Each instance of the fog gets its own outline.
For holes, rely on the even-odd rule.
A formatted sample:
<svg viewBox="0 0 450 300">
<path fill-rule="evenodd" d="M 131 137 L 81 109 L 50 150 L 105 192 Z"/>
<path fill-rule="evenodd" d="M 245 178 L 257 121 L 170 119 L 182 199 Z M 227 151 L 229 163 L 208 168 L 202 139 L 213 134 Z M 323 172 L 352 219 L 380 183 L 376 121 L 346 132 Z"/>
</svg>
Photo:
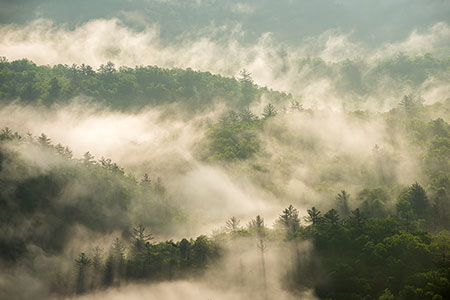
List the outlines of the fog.
<svg viewBox="0 0 450 300">
<path fill-rule="evenodd" d="M 433 53 L 439 56 L 448 54 L 448 45 L 450 41 L 450 28 L 447 22 L 439 22 L 422 29 L 412 29 L 410 33 L 402 39 L 383 43 L 374 48 L 368 47 L 352 36 L 352 32 L 339 29 L 330 29 L 313 36 L 309 36 L 296 45 L 290 45 L 278 42 L 271 32 L 262 33 L 252 45 L 238 41 L 244 33 L 239 25 L 219 39 L 213 37 L 224 29 L 220 27 L 210 27 L 203 31 L 200 37 L 192 38 L 188 36 L 182 37 L 181 42 L 173 43 L 162 41 L 159 24 L 152 24 L 139 31 L 132 29 L 116 18 L 90 20 L 73 28 L 57 24 L 47 19 L 37 19 L 25 25 L 8 24 L 0 26 L 0 54 L 11 60 L 27 58 L 38 64 L 88 64 L 96 68 L 108 61 L 112 61 L 118 66 L 155 65 L 163 67 L 178 67 L 211 72 L 234 77 L 244 68 L 250 71 L 257 84 L 303 96 L 307 103 L 319 103 L 324 96 L 335 98 L 336 92 L 334 79 L 324 76 L 311 80 L 311 70 L 297 67 L 302 58 L 319 57 L 328 62 L 336 62 L 346 60 L 366 60 L 371 68 L 376 67 L 375 63 L 381 59 L 393 57 L 401 53 L 412 56 Z M 448 89 L 448 83 L 435 82 L 437 78 L 431 78 L 426 86 L 420 88 L 429 90 L 443 85 Z M 380 98 L 387 94 L 385 85 L 379 88 L 385 94 L 373 94 L 369 97 Z M 397 97 L 401 94 L 398 89 L 407 92 L 409 88 L 397 84 Z"/>
<path fill-rule="evenodd" d="M 353 32 L 356 38 L 372 47 L 384 43 L 403 39 L 415 29 L 422 30 L 439 22 L 448 22 L 449 4 L 444 1 L 396 0 L 392 1 L 385 0 L 372 3 L 352 0 L 329 1 L 283 0 L 275 2 L 268 0 L 252 0 L 212 1 L 189 0 L 181 2 L 169 0 L 134 0 L 125 2 L 117 0 L 103 0 L 91 1 L 81 0 L 76 3 L 66 0 L 57 0 L 9 1 L 5 0 L 1 2 L 3 8 L 0 14 L 0 23 L 8 23 L 23 24 L 37 18 L 47 18 L 58 24 L 67 24 L 70 28 L 95 19 L 117 17 L 128 26 L 139 29 L 154 23 L 161 24 L 164 40 L 175 40 L 181 35 L 200 36 L 208 26 L 227 27 L 229 31 L 235 26 L 240 26 L 245 32 L 245 40 L 252 42 L 265 32 L 273 32 L 278 41 L 296 44 L 306 37 L 315 36 L 330 29 L 339 28 L 346 32 Z"/>
<path fill-rule="evenodd" d="M 140 285 L 132 285 L 125 287 L 116 289 L 114 288 L 109 290 L 75 298 L 66 298 L 70 299 L 91 300 L 108 298 L 114 300 L 127 299 L 136 300 L 147 299 L 151 300 L 178 299 L 182 298 L 190 300 L 199 299 L 208 299 L 229 300 L 233 299 L 240 300 L 248 299 L 248 297 L 253 297 L 255 292 L 251 293 L 242 292 L 238 290 L 214 288 L 207 283 L 195 281 L 176 281 L 174 282 L 165 282 L 160 284 Z M 277 299 L 287 300 L 292 299 L 298 299 L 299 295 L 294 296 L 287 294 L 282 291 L 277 291 Z M 308 300 L 316 299 L 309 291 L 300 295 L 301 299 Z"/>
<path fill-rule="evenodd" d="M 224 245 L 225 252 L 220 262 L 199 278 L 146 284 L 129 284 L 118 287 L 96 292 L 80 297 L 64 299 L 136 299 L 150 299 L 154 300 L 165 299 L 221 299 L 225 300 L 254 298 L 259 299 L 276 297 L 283 300 L 298 299 L 312 300 L 317 299 L 311 289 L 304 288 L 294 293 L 289 293 L 285 291 L 288 282 L 286 278 L 291 269 L 290 260 L 294 254 L 302 257 L 302 261 L 306 262 L 312 248 L 310 242 L 304 242 L 296 244 L 272 242 L 268 241 L 264 252 L 267 286 L 267 296 L 265 296 L 264 280 L 261 274 L 260 255 L 256 240 L 236 239 Z"/>
<path fill-rule="evenodd" d="M 315 250 L 317 228 L 308 209 L 316 208 L 324 214 L 337 206 L 337 194 L 346 191 L 346 214 L 336 218 L 342 232 L 325 229 L 321 242 L 351 232 L 345 228 L 350 211 L 358 208 L 372 218 L 401 219 L 399 203 L 412 183 L 424 185 L 434 206 L 445 194 L 446 177 L 438 173 L 447 165 L 445 145 L 449 112 L 450 5 L 443 1 L 379 1 L 376 5 L 359 1 L 231 1 L 201 0 L 181 1 L 164 0 L 96 1 L 0 1 L 0 101 L 0 131 L 0 156 L 0 218 L 0 267 L 9 271 L 0 273 L 0 299 L 96 300 L 101 299 L 207 299 L 211 300 L 252 299 L 319 299 L 317 287 L 331 279 Z M 95 95 L 108 95 L 102 89 L 119 96 L 119 79 L 108 87 L 103 71 L 86 76 L 83 84 L 95 86 L 91 98 L 81 93 L 69 73 L 77 68 L 56 68 L 60 65 L 89 65 L 96 69 L 110 61 L 115 64 L 110 74 L 121 76 L 139 66 L 153 66 L 209 72 L 238 80 L 207 75 L 177 77 L 181 99 L 162 99 L 157 89 L 172 89 L 163 83 L 144 82 L 135 108 L 126 93 L 114 103 Z M 25 58 L 36 64 L 56 67 L 45 72 L 21 70 L 20 62 L 3 73 L 3 65 Z M 221 97 L 214 95 L 198 100 L 203 92 L 197 90 L 225 91 Z M 365 250 L 382 242 L 364 237 Z M 295 223 L 282 223 L 287 209 Z M 407 236 L 417 234 L 408 227 L 413 214 L 407 215 Z M 15 82 L 14 71 L 25 79 Z M 198 88 L 193 78 L 204 80 Z M 419 229 L 424 220 L 412 224 Z M 381 214 L 371 207 L 381 206 Z M 129 81 L 138 81 L 134 73 Z M 245 103 L 236 107 L 232 101 Z"/>
<path fill-rule="evenodd" d="M 0 110 L 0 127 L 9 127 L 23 134 L 29 132 L 36 136 L 45 133 L 55 145 L 59 143 L 72 149 L 76 158 L 81 159 L 87 150 L 97 158 L 110 158 L 124 168 L 126 174 L 140 178 L 147 172 L 155 183 L 156 177 L 162 180 L 166 193 L 165 200 L 168 204 L 181 210 L 186 216 L 182 221 L 159 228 L 154 221 L 148 230 L 156 233 L 155 241 L 190 238 L 205 234 L 219 240 L 226 221 L 233 216 L 237 217 L 243 226 L 257 215 L 263 215 L 267 226 L 275 229 L 281 211 L 291 203 L 299 209 L 301 219 L 312 205 L 326 211 L 335 205 L 335 195 L 344 189 L 351 194 L 349 206 L 356 209 L 361 203 L 357 196 L 362 187 L 386 187 L 395 194 L 412 182 L 425 180 L 420 165 L 420 157 L 409 147 L 404 132 L 392 132 L 381 113 L 369 113 L 364 117 L 329 103 L 323 107 L 299 111 L 287 110 L 266 121 L 258 134 L 262 147 L 260 153 L 244 161 L 227 163 L 205 159 L 208 146 L 208 130 L 212 124 L 217 124 L 228 111 L 220 99 L 214 108 L 191 115 L 185 114 L 176 106 L 149 107 L 137 112 L 119 112 L 82 98 L 76 98 L 67 105 L 54 105 L 49 108 L 15 103 L 3 106 Z M 181 295 L 188 299 L 247 299 L 256 295 L 262 299 L 257 239 L 230 242 L 224 249 L 225 253 L 217 265 L 212 265 L 205 275 L 189 279 L 147 284 L 127 284 L 81 296 L 80 299 L 177 299 Z M 97 232 L 84 226 L 68 225 L 66 233 L 59 238 L 64 255 L 47 255 L 40 247 L 28 246 L 34 263 L 20 262 L 14 273 L 1 276 L 2 285 L 8 286 L 17 281 L 29 282 L 23 291 L 6 289 L 5 298 L 16 293 L 27 299 L 32 294 L 48 298 L 48 282 L 61 275 L 60 286 L 70 289 L 76 279 L 72 261 L 82 250 L 92 255 L 95 245 L 107 250 L 115 238 L 124 236 L 120 229 L 147 219 L 145 204 L 138 198 L 132 198 L 133 203 L 126 219 L 115 223 L 116 232 Z M 307 288 L 291 293 L 286 292 L 286 277 L 293 268 L 288 258 L 301 251 L 303 259 L 307 263 L 311 246 L 306 242 L 289 251 L 291 246 L 268 240 L 265 255 L 267 272 L 268 294 L 281 299 L 315 299 L 314 293 Z M 32 178 L 38 174 L 51 174 L 66 163 L 37 148 L 11 146 L 24 161 L 35 168 L 35 173 L 18 173 L 17 178 Z M 70 204 L 76 199 L 88 196 L 94 187 L 76 181 L 63 188 L 60 200 Z M 43 272 L 52 266 L 59 270 L 42 279 L 37 279 L 35 271 Z M 264 97 L 250 108 L 259 116 L 266 102 Z M 117 210 L 104 210 L 105 215 L 121 215 Z M 388 199 L 387 208 L 394 210 L 394 199 Z M 444 111 L 431 117 L 447 117 Z M 12 169 L 8 176 L 13 178 L 16 171 Z"/>
<path fill-rule="evenodd" d="M 326 207 L 334 204 L 334 195 L 344 187 L 353 194 L 369 182 L 356 170 L 340 170 L 347 165 L 369 167 L 374 157 L 374 147 L 380 147 L 384 159 L 392 160 L 387 167 L 393 184 L 405 185 L 422 177 L 416 156 L 406 145 L 402 134 L 395 134 L 395 145 L 392 134 L 382 118 L 373 117 L 369 120 L 361 119 L 341 110 L 320 110 L 280 114 L 267 122 L 259 135 L 263 148 L 262 154 L 242 163 L 223 164 L 205 161 L 202 154 L 209 148 L 205 137 L 208 126 L 218 121 L 226 111 L 222 106 L 198 114 L 193 118 L 183 118 L 183 112 L 168 114 L 162 108 L 151 108 L 135 113 L 117 112 L 78 100 L 67 106 L 56 106 L 50 109 L 14 104 L 3 107 L 0 111 L 1 127 L 8 127 L 23 133 L 30 132 L 37 137 L 44 132 L 54 143 L 69 147 L 79 159 L 88 151 L 98 159 L 105 157 L 125 168 L 125 172 L 140 178 L 147 172 L 154 180 L 158 177 L 162 179 L 173 204 L 190 213 L 193 222 L 179 232 L 173 232 L 173 237 L 194 236 L 219 228 L 233 215 L 247 222 L 256 215 L 264 215 L 269 225 L 277 218 L 280 211 L 289 204 L 294 204 L 303 212 L 312 205 Z M 30 161 L 38 162 L 44 170 L 51 169 L 43 159 L 37 159 L 37 154 L 24 153 Z M 254 165 L 271 170 L 270 174 L 253 172 Z M 337 177 L 326 181 L 327 174 L 341 174 Z M 317 187 L 326 183 L 331 185 L 320 192 Z M 373 180 L 372 185 L 376 186 L 382 182 Z M 262 106 L 254 103 L 255 110 Z"/>
</svg>

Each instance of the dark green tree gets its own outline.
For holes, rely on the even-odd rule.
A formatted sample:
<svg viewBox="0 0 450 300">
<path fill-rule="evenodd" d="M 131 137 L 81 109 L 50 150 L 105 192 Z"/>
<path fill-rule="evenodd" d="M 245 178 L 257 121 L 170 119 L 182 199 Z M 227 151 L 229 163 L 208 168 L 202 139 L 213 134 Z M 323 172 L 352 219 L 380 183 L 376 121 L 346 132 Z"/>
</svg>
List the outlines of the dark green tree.
<svg viewBox="0 0 450 300">
<path fill-rule="evenodd" d="M 319 224 L 320 223 L 322 219 L 321 212 L 314 207 L 310 208 L 312 209 L 307 210 L 307 214 L 309 214 L 305 217 L 305 221 L 309 223 L 314 226 Z"/>
<path fill-rule="evenodd" d="M 260 238 L 264 237 L 266 232 L 266 228 L 264 223 L 264 219 L 259 215 L 257 215 L 255 219 L 253 219 L 250 221 L 248 226 L 249 230 L 255 234 L 256 234 L 256 236 Z"/>
<path fill-rule="evenodd" d="M 344 190 L 343 190 L 337 195 L 336 199 L 336 203 L 338 210 L 339 214 L 344 218 L 346 218 L 348 217 L 350 213 L 349 202 L 350 195 Z"/>
<path fill-rule="evenodd" d="M 300 229 L 300 222 L 298 214 L 298 210 L 291 205 L 290 205 L 285 209 L 284 209 L 282 213 L 279 217 L 278 221 L 283 227 L 286 230 L 288 238 L 293 238 Z"/>
<path fill-rule="evenodd" d="M 50 87 L 48 91 L 48 96 L 49 100 L 53 101 L 57 99 L 61 96 L 61 87 L 57 78 L 55 77 L 53 77 L 50 81 Z"/>
<path fill-rule="evenodd" d="M 410 186 L 406 192 L 401 196 L 401 200 L 409 202 L 412 210 L 415 215 L 420 218 L 425 218 L 429 212 L 431 206 L 425 191 L 421 185 L 416 182 Z"/>
<path fill-rule="evenodd" d="M 332 209 L 325 213 L 323 217 L 324 223 L 329 224 L 334 226 L 339 224 L 340 220 L 337 210 L 333 209 Z"/>
<path fill-rule="evenodd" d="M 80 254 L 75 260 L 76 265 L 78 269 L 78 272 L 76 284 L 76 290 L 77 294 L 81 294 L 85 292 L 86 290 L 86 286 L 85 288 L 86 282 L 86 275 L 87 269 L 91 264 L 91 259 L 84 253 L 80 253 Z"/>
<path fill-rule="evenodd" d="M 274 116 L 277 115 L 277 110 L 275 106 L 270 103 L 264 107 L 263 113 L 263 117 L 266 119 Z"/>
</svg>

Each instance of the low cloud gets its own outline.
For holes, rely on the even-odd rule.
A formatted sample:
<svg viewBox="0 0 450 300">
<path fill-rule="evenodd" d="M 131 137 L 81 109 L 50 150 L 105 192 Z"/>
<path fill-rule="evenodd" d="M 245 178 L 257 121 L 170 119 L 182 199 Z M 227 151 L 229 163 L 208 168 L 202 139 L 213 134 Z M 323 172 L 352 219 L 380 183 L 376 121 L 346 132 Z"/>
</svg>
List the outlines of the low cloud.
<svg viewBox="0 0 450 300">
<path fill-rule="evenodd" d="M 209 71 L 227 76 L 236 76 L 241 69 L 245 68 L 252 72 L 255 82 L 263 86 L 268 86 L 275 89 L 298 93 L 298 83 L 305 80 L 297 66 L 299 60 L 306 57 L 320 57 L 326 61 L 335 62 L 347 59 L 363 59 L 376 60 L 402 52 L 412 55 L 421 55 L 428 52 L 440 54 L 448 53 L 447 46 L 450 38 L 449 24 L 441 22 L 424 31 L 413 31 L 407 39 L 382 45 L 375 49 L 371 49 L 355 39 L 352 32 L 343 32 L 338 29 L 328 30 L 317 36 L 310 36 L 296 47 L 281 44 L 275 41 L 270 32 L 262 34 L 255 44 L 247 45 L 240 42 L 242 35 L 246 33 L 238 26 L 232 28 L 211 26 L 194 39 L 186 34 L 173 43 L 166 42 L 161 38 L 158 24 L 147 26 L 141 31 L 132 30 L 117 19 L 100 19 L 92 20 L 72 29 L 61 25 L 57 25 L 46 19 L 38 19 L 24 26 L 14 25 L 0 25 L 0 54 L 11 60 L 23 58 L 27 58 L 39 64 L 88 64 L 97 67 L 109 60 L 120 66 L 153 65 L 168 67 L 192 68 L 198 70 Z"/>
<path fill-rule="evenodd" d="M 450 25 L 443 22 L 439 22 L 425 30 L 413 30 L 406 40 L 386 44 L 376 51 L 375 52 L 374 57 L 379 58 L 399 53 L 403 53 L 407 55 L 423 55 L 427 53 L 434 53 L 448 56 L 450 53 Z"/>
</svg>

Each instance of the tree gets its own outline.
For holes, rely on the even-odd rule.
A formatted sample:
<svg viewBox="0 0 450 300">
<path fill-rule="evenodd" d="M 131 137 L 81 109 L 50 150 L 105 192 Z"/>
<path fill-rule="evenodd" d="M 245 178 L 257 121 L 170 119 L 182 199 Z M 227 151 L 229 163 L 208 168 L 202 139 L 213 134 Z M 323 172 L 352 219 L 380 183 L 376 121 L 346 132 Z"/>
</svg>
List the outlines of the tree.
<svg viewBox="0 0 450 300">
<path fill-rule="evenodd" d="M 447 230 L 443 230 L 434 236 L 431 245 L 431 249 L 438 264 L 439 265 L 443 267 L 447 267 L 450 266 L 450 234 Z"/>
<path fill-rule="evenodd" d="M 265 106 L 263 111 L 263 115 L 265 119 L 272 117 L 273 117 L 278 114 L 277 113 L 276 107 L 270 103 L 269 104 Z"/>
<path fill-rule="evenodd" d="M 192 258 L 191 256 L 192 264 L 196 267 L 204 267 L 208 262 L 208 260 L 212 253 L 211 241 L 206 237 L 206 236 L 202 235 L 198 237 L 197 238 L 191 247 L 192 253 Z"/>
<path fill-rule="evenodd" d="M 401 199 L 406 201 L 410 203 L 412 211 L 420 218 L 424 218 L 428 213 L 430 208 L 430 204 L 427 196 L 425 191 L 421 185 L 416 182 L 410 186 L 406 192 L 401 197 Z"/>
<path fill-rule="evenodd" d="M 296 111 L 298 111 L 299 112 L 304 110 L 303 106 L 300 102 L 296 100 L 292 100 L 291 102 L 290 109 Z"/>
<path fill-rule="evenodd" d="M 239 121 L 239 114 L 236 112 L 232 110 L 230 111 L 229 111 L 227 116 L 227 120 L 232 123 L 235 123 Z"/>
<path fill-rule="evenodd" d="M 139 225 L 133 228 L 132 234 L 133 240 L 131 248 L 131 252 L 129 264 L 129 268 L 127 268 L 127 272 L 131 275 L 136 278 L 145 278 L 148 271 L 148 266 L 150 262 L 149 258 L 151 255 L 150 251 L 151 249 L 150 241 L 154 238 L 150 235 L 145 233 L 145 226 Z"/>
<path fill-rule="evenodd" d="M 97 246 L 94 250 L 94 254 L 92 260 L 92 264 L 95 270 L 96 269 L 100 269 L 102 263 L 103 257 L 103 250 L 101 247 Z"/>
<path fill-rule="evenodd" d="M 264 255 L 266 247 L 262 239 L 259 239 L 259 244 L 258 242 L 257 246 L 260 251 L 261 263 L 261 269 L 262 277 L 264 292 L 264 299 L 268 300 L 267 283 L 266 274 L 265 257 Z"/>
<path fill-rule="evenodd" d="M 394 296 L 388 288 L 386 289 L 385 289 L 383 293 L 378 299 L 379 300 L 394 300 L 395 298 Z"/>
<path fill-rule="evenodd" d="M 91 288 L 97 288 L 101 283 L 101 277 L 103 269 L 103 250 L 101 247 L 97 246 L 98 247 L 95 247 L 92 259 L 93 278 L 92 279 Z"/>
<path fill-rule="evenodd" d="M 180 252 L 182 266 L 186 266 L 188 264 L 190 247 L 191 247 L 191 244 L 187 239 L 183 238 L 178 244 L 178 245 Z"/>
<path fill-rule="evenodd" d="M 244 68 L 239 73 L 239 75 L 238 80 L 242 83 L 246 83 L 253 84 L 253 80 L 251 76 L 252 75 L 249 71 Z"/>
<path fill-rule="evenodd" d="M 240 114 L 239 116 L 241 121 L 246 122 L 252 122 L 258 120 L 258 117 L 249 109 L 244 109 Z"/>
<path fill-rule="evenodd" d="M 55 77 L 53 77 L 50 81 L 50 87 L 48 93 L 49 100 L 54 100 L 60 97 L 61 89 L 61 87 L 57 78 Z"/>
<path fill-rule="evenodd" d="M 166 192 L 166 188 L 164 186 L 161 178 L 159 177 L 157 177 L 156 182 L 154 184 L 153 188 L 155 192 L 161 196 L 164 196 Z"/>
<path fill-rule="evenodd" d="M 306 222 L 310 223 L 314 226 L 320 223 L 321 219 L 322 219 L 321 212 L 314 207 L 310 208 L 312 209 L 307 210 L 308 216 L 307 216 L 304 218 Z"/>
<path fill-rule="evenodd" d="M 82 64 L 79 69 L 80 69 L 80 72 L 86 77 L 94 76 L 95 74 L 95 72 L 90 65 L 88 65 Z"/>
<path fill-rule="evenodd" d="M 78 273 L 76 286 L 76 290 L 77 294 L 81 294 L 85 292 L 85 274 L 87 270 L 87 267 L 89 267 L 91 263 L 91 260 L 85 253 L 81 253 L 75 260 L 76 265 L 78 268 Z"/>
<path fill-rule="evenodd" d="M 103 284 L 107 287 L 111 286 L 113 284 L 114 280 L 114 259 L 113 255 L 109 255 L 105 263 L 104 274 L 103 280 Z"/>
<path fill-rule="evenodd" d="M 338 210 L 332 209 L 325 213 L 325 214 L 323 218 L 324 222 L 328 224 L 333 225 L 333 226 L 338 224 L 339 222 L 339 215 L 337 211 Z"/>
<path fill-rule="evenodd" d="M 424 101 L 423 98 L 416 96 L 412 94 L 408 94 L 410 95 L 405 95 L 401 100 L 398 105 L 401 108 L 406 112 L 406 114 L 410 115 L 414 114 L 417 110 L 418 108 L 422 106 Z"/>
<path fill-rule="evenodd" d="M 344 190 L 343 190 L 337 195 L 336 199 L 338 211 L 341 216 L 345 218 L 346 218 L 349 216 L 350 212 L 349 203 L 348 205 L 350 195 Z"/>
<path fill-rule="evenodd" d="M 142 186 L 146 187 L 150 187 L 151 185 L 151 180 L 148 175 L 149 174 L 145 173 L 140 183 Z"/>
<path fill-rule="evenodd" d="M 146 228 L 144 226 L 140 225 L 139 225 L 134 228 L 133 227 L 133 232 L 132 232 L 134 240 L 139 241 L 147 242 L 153 239 L 153 236 L 150 234 L 146 234 L 145 232 Z"/>
<path fill-rule="evenodd" d="M 291 238 L 295 236 L 296 232 L 298 232 L 300 228 L 300 221 L 298 215 L 298 210 L 291 205 L 290 205 L 285 209 L 284 209 L 278 220 L 287 232 L 287 237 Z"/>
<path fill-rule="evenodd" d="M 0 135 L 0 140 L 12 140 L 13 138 L 13 134 L 11 130 L 7 127 L 5 127 L 2 131 Z"/>
<path fill-rule="evenodd" d="M 35 100 L 39 98 L 41 94 L 36 85 L 34 82 L 27 82 L 24 86 L 24 87 L 20 96 L 21 96 L 22 99 L 26 101 L 30 101 Z"/>
<path fill-rule="evenodd" d="M 242 100 L 242 104 L 240 104 L 244 107 L 248 107 L 248 105 L 252 102 L 254 98 L 257 93 L 257 87 L 254 85 L 253 80 L 251 77 L 251 73 L 249 72 L 245 69 L 243 69 L 240 73 L 238 79 L 240 83 L 241 87 Z"/>
<path fill-rule="evenodd" d="M 49 137 L 48 139 L 48 136 L 43 133 L 38 137 L 38 140 L 39 144 L 45 147 L 47 147 L 51 146 L 51 141 Z"/>
<path fill-rule="evenodd" d="M 259 238 L 262 238 L 265 234 L 265 230 L 264 219 L 259 215 L 257 215 L 256 218 L 251 220 L 248 226 L 250 231 L 254 232 Z"/>
<path fill-rule="evenodd" d="M 417 216 L 413 210 L 410 202 L 405 199 L 400 198 L 396 205 L 397 216 L 400 222 L 403 226 L 404 227 L 406 232 L 410 232 L 413 228 L 414 221 L 417 219 Z"/>
<path fill-rule="evenodd" d="M 112 74 L 116 72 L 115 65 L 110 61 L 109 61 L 105 64 L 107 65 L 103 64 L 99 67 L 98 71 L 103 74 Z"/>
<path fill-rule="evenodd" d="M 348 219 L 348 223 L 352 226 L 353 226 L 359 229 L 362 229 L 366 221 L 366 219 L 365 215 L 361 212 L 359 208 L 355 209 L 356 210 L 351 211 Z"/>
<path fill-rule="evenodd" d="M 94 158 L 94 156 L 90 154 L 89 150 L 88 152 L 86 152 L 83 156 L 83 163 L 86 165 L 91 165 L 95 163 Z"/>
<path fill-rule="evenodd" d="M 367 189 L 362 190 L 358 195 L 359 200 L 362 201 L 361 210 L 365 213 L 370 217 L 384 217 L 388 214 L 387 210 L 386 205 L 389 199 L 388 194 L 381 188 L 377 188 L 371 189 L 365 188 Z"/>
<path fill-rule="evenodd" d="M 111 159 L 102 157 L 99 161 L 98 160 L 100 166 L 108 170 L 115 172 L 119 172 L 123 174 L 124 173 L 123 168 L 122 168 L 115 163 L 113 163 Z"/>
<path fill-rule="evenodd" d="M 240 229 L 240 220 L 233 216 L 228 220 L 226 222 L 226 230 L 230 232 L 235 231 Z"/>
<path fill-rule="evenodd" d="M 116 278 L 116 282 L 119 286 L 120 282 L 120 281 L 124 274 L 125 268 L 125 247 L 121 240 L 118 238 L 116 238 L 113 243 L 111 251 L 113 272 L 113 284 Z"/>
</svg>

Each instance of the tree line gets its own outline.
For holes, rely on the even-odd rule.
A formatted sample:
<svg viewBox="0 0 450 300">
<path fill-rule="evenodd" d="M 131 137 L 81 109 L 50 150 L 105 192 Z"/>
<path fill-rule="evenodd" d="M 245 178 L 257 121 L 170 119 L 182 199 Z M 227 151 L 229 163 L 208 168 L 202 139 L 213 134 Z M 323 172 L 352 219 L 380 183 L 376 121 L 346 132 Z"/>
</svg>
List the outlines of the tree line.
<svg viewBox="0 0 450 300">
<path fill-rule="evenodd" d="M 214 104 L 214 99 L 220 99 L 227 102 L 230 107 L 243 108 L 264 95 L 276 102 L 291 98 L 289 94 L 258 87 L 251 79 L 247 71 L 242 72 L 238 79 L 225 77 L 207 72 L 201 72 L 190 69 L 166 69 L 155 66 L 136 66 L 135 68 L 123 67 L 118 68 L 111 62 L 102 65 L 96 70 L 88 65 L 71 65 L 39 66 L 26 59 L 10 61 L 1 56 L 0 61 L 0 101 L 4 103 L 15 101 L 25 104 L 37 104 L 49 106 L 53 104 L 67 104 L 74 98 L 78 96 L 84 96 L 93 101 L 118 110 L 135 110 L 151 105 L 162 105 L 176 102 L 182 105 L 184 110 L 191 111 L 203 110 L 206 106 Z"/>
</svg>

